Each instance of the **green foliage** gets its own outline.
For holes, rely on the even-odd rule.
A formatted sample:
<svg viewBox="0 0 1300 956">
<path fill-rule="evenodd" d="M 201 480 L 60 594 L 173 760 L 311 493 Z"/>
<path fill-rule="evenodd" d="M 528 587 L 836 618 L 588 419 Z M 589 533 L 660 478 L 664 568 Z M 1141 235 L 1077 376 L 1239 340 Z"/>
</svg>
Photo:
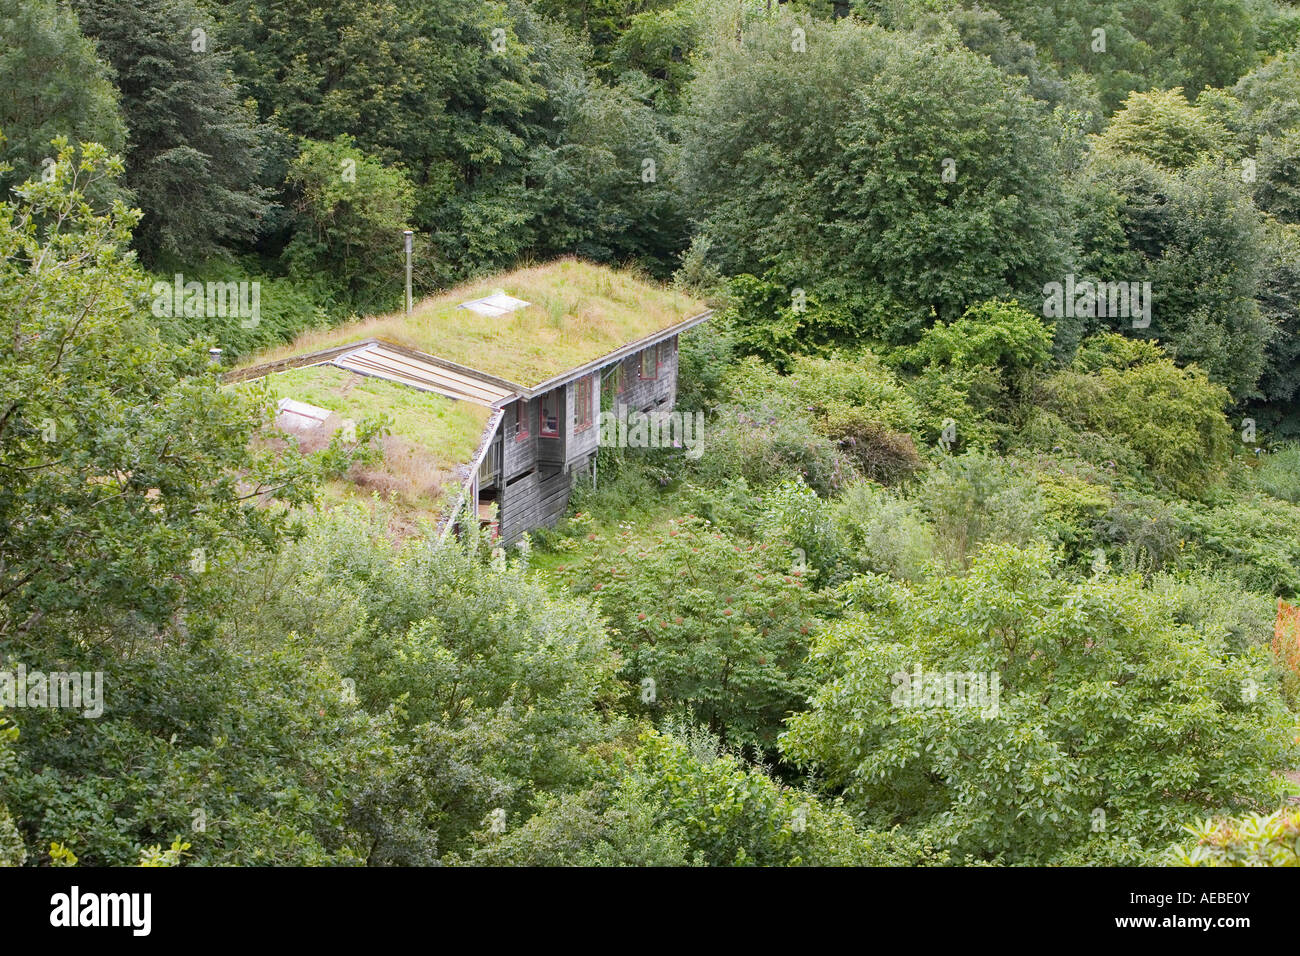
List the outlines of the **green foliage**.
<svg viewBox="0 0 1300 956">
<path fill-rule="evenodd" d="M 849 559 L 858 571 L 887 575 L 899 580 L 918 581 L 926 576 L 930 562 L 936 557 L 938 550 L 934 529 L 915 501 L 902 498 L 868 482 L 857 482 L 847 488 L 830 506 L 835 530 L 844 540 Z"/>
<path fill-rule="evenodd" d="M 146 282 L 125 251 L 135 216 L 118 204 L 102 214 L 85 202 L 86 189 L 122 168 L 92 144 L 79 153 L 62 144 L 52 182 L 29 182 L 14 201 L 0 205 L 0 310 L 8 317 L 10 347 L 0 353 L 0 541 L 6 559 L 0 574 L 0 642 L 29 639 L 67 614 L 100 624 L 124 641 L 128 619 L 162 623 L 200 586 L 208 565 L 217 563 L 233 539 L 269 546 L 283 527 L 283 515 L 255 505 L 260 493 L 295 504 L 305 501 L 311 490 L 302 461 L 289 457 L 277 463 L 247 445 L 269 411 L 219 387 L 204 352 L 163 346 L 142 308 Z"/>
<path fill-rule="evenodd" d="M 833 442 L 865 477 L 891 484 L 909 477 L 921 468 L 921 461 L 910 434 L 918 431 L 923 417 L 921 409 L 892 373 L 869 350 L 823 357 L 797 356 L 787 362 L 788 375 L 780 375 L 771 368 L 750 360 L 731 371 L 727 380 L 733 398 L 748 408 L 778 401 L 785 409 L 784 414 L 810 419 L 812 430 Z"/>
<path fill-rule="evenodd" d="M 1193 497 L 1205 491 L 1220 472 L 1230 449 L 1231 431 L 1222 413 L 1229 397 L 1223 387 L 1210 382 L 1203 371 L 1193 366 L 1181 369 L 1169 360 L 1148 355 L 1123 369 L 1108 365 L 1095 372 L 1065 370 L 1044 381 L 1039 396 L 1046 406 L 1076 428 L 1095 430 L 1119 439 L 1141 456 L 1154 478 L 1181 494 Z M 1099 360 L 1091 349 L 1085 351 L 1079 368 L 1087 368 Z M 1122 346 L 1100 346 L 1122 355 Z"/>
<path fill-rule="evenodd" d="M 926 477 L 917 495 L 918 501 L 933 523 L 938 553 L 950 567 L 965 567 L 982 545 L 995 542 L 1026 547 L 1039 535 L 1045 509 L 1039 487 L 1016 463 L 970 450 L 960 456 L 943 457 Z"/>
<path fill-rule="evenodd" d="M 1260 399 L 1249 404 L 1249 414 L 1257 418 L 1260 426 L 1289 437 L 1300 437 L 1300 226 L 1269 223 L 1261 292 L 1259 299 L 1261 312 L 1276 331 L 1269 341 L 1262 373 L 1258 383 Z"/>
<path fill-rule="evenodd" d="M 1300 444 L 1291 442 L 1274 450 L 1262 460 L 1262 464 L 1257 473 L 1257 477 L 1260 488 L 1274 497 L 1285 500 L 1293 504 L 1300 505 Z"/>
<path fill-rule="evenodd" d="M 1085 70 L 1097 83 L 1106 109 L 1114 109 L 1131 90 L 1178 87 L 1198 92 L 1207 86 L 1227 86 L 1253 66 L 1259 56 L 1291 45 L 1294 34 L 1286 18 L 1295 16 L 1289 7 L 1272 3 L 1247 3 L 1240 0 L 1162 0 L 1156 3 L 1125 0 L 1067 0 L 1047 6 L 1025 0 L 993 0 L 991 5 L 1050 62 L 1066 73 Z M 1104 50 L 1098 49 L 1097 28 L 1105 29 Z"/>
<path fill-rule="evenodd" d="M 683 250 L 687 226 L 677 192 L 669 188 L 671 148 L 667 124 L 649 107 L 639 103 L 622 89 L 606 87 L 593 79 L 580 76 L 552 94 L 553 107 L 561 130 L 536 150 L 529 174 L 534 183 L 537 240 L 532 253 L 542 256 L 568 254 L 603 262 L 636 259 L 663 276 L 669 263 Z"/>
<path fill-rule="evenodd" d="M 259 286 L 259 314 L 256 323 L 237 317 L 216 317 L 206 314 L 186 316 L 183 309 L 173 308 L 170 315 L 153 316 L 161 338 L 171 345 L 183 345 L 196 340 L 221 347 L 223 363 L 231 363 L 254 352 L 291 341 L 307 329 L 328 327 L 346 314 L 342 294 L 328 274 L 313 274 L 298 278 L 266 273 L 261 263 L 247 259 L 234 263 L 214 261 L 188 266 L 183 273 L 185 282 L 256 282 Z M 156 279 L 172 287 L 175 274 L 155 274 Z"/>
<path fill-rule="evenodd" d="M 20 866 L 25 862 L 26 854 L 21 837 L 14 823 L 11 813 L 4 804 L 0 802 L 0 867 Z M 0 718 L 0 782 L 4 781 L 12 769 L 14 761 L 12 746 L 18 735 L 18 730 L 6 718 Z"/>
<path fill-rule="evenodd" d="M 0 87 L 9 92 L 0 103 L 0 131 L 4 136 L 0 157 L 13 168 L 0 172 L 0 181 L 5 191 L 44 171 L 46 158 L 54 160 L 53 140 L 62 136 L 73 142 L 98 142 L 114 153 L 120 153 L 126 141 L 126 128 L 119 105 L 119 95 L 109 77 L 107 67 L 98 59 L 94 43 L 81 35 L 76 15 L 57 0 L 3 0 L 0 4 Z"/>
<path fill-rule="evenodd" d="M 812 569 L 788 543 L 750 543 L 724 534 L 702 519 L 686 516 L 639 536 L 626 531 L 611 540 L 599 537 L 573 567 L 563 567 L 564 580 L 578 592 L 594 594 L 610 624 L 612 639 L 623 660 L 621 675 L 631 685 L 630 708 L 645 715 L 685 708 L 726 743 L 771 747 L 785 715 L 798 707 L 805 688 L 801 672 L 808 639 L 818 613 L 826 613 L 825 604 L 806 583 Z"/>
<path fill-rule="evenodd" d="M 572 866 L 595 867 L 624 866 L 684 866 L 693 864 L 684 827 L 660 812 L 655 795 L 648 788 L 628 778 L 615 789 L 606 784 L 576 793 L 545 797 L 536 813 L 517 827 L 500 834 L 481 835 L 479 844 L 465 857 L 466 864 L 476 866 Z"/>
<path fill-rule="evenodd" d="M 723 399 L 725 376 L 735 357 L 735 340 L 730 331 L 713 322 L 706 322 L 688 331 L 679 338 L 677 407 L 687 411 L 705 410 L 713 407 Z"/>
<path fill-rule="evenodd" d="M 300 153 L 288 169 L 287 179 L 297 192 L 298 228 L 283 255 L 295 277 L 305 278 L 316 272 L 333 276 L 345 294 L 360 307 L 380 310 L 397 305 L 404 268 L 403 230 L 407 228 L 415 204 L 414 189 L 401 169 L 389 169 L 368 158 L 347 135 L 342 135 L 329 143 L 304 141 Z"/>
<path fill-rule="evenodd" d="M 1059 579 L 1048 553 L 997 547 L 986 550 L 967 576 L 908 587 L 866 577 L 845 589 L 860 615 L 822 629 L 814 642 L 813 659 L 820 685 L 807 712 L 792 716 L 781 750 L 799 765 L 817 768 L 826 784 L 869 821 L 901 821 L 908 830 L 935 828 L 955 854 L 1008 863 L 1048 863 L 1061 860 L 1131 861 L 1171 839 L 1190 812 L 1276 804 L 1281 789 L 1273 770 L 1295 758 L 1293 720 L 1281 702 L 1263 651 L 1228 655 L 1221 635 L 1177 624 L 1132 580 L 1107 576 L 1077 585 Z M 925 674 L 970 673 L 998 676 L 1000 692 L 966 706 L 943 706 L 943 692 L 909 707 L 899 676 L 918 668 Z M 1259 689 L 1257 697 L 1242 693 L 1249 680 Z"/>
<path fill-rule="evenodd" d="M 1195 841 L 1170 847 L 1163 862 L 1172 866 L 1209 867 L 1264 866 L 1300 866 L 1300 810 L 1280 810 L 1272 814 L 1252 814 L 1235 818 L 1208 819 L 1185 826 Z"/>
<path fill-rule="evenodd" d="M 230 58 L 215 36 L 206 36 L 213 26 L 210 13 L 195 0 L 73 0 L 84 33 L 97 41 L 98 50 L 113 68 L 131 135 L 124 180 L 144 214 L 133 237 L 144 258 L 154 263 L 163 255 L 175 255 L 189 261 L 222 255 L 256 238 L 271 207 L 261 176 L 268 159 L 269 130 L 258 125 L 230 74 Z"/>
<path fill-rule="evenodd" d="M 335 512 L 312 523 L 305 536 L 273 561 L 253 560 L 222 573 L 222 588 L 193 634 L 141 645 L 131 657 L 101 662 L 109 693 L 99 722 L 64 710 L 34 710 L 14 768 L 2 781 L 29 848 L 59 841 L 91 865 L 127 865 L 142 855 L 163 863 L 147 849 L 183 836 L 194 863 L 236 865 L 428 864 L 472 848 L 498 808 L 513 821 L 528 817 L 539 794 L 589 784 L 585 752 L 611 735 L 605 714 L 613 700 L 615 660 L 591 609 L 555 595 L 517 568 L 494 569 L 455 547 L 438 549 L 420 538 L 397 550 L 358 512 Z M 86 652 L 68 643 L 63 652 L 82 662 Z"/>
<path fill-rule="evenodd" d="M 1229 131 L 1214 118 L 1188 103 L 1180 87 L 1167 91 L 1133 92 L 1126 99 L 1122 108 L 1113 115 L 1104 132 L 1097 137 L 1097 147 L 1102 150 L 1138 156 L 1168 169 L 1177 169 L 1232 155 L 1233 147 Z"/>
<path fill-rule="evenodd" d="M 690 850 L 708 865 L 807 866 L 905 865 L 942 857 L 918 841 L 890 832 L 862 831 L 838 801 L 822 801 L 810 793 L 781 786 L 759 767 L 748 766 L 706 734 L 677 730 L 671 734 L 643 733 L 630 776 L 652 795 L 661 815 L 683 827 Z"/>
<path fill-rule="evenodd" d="M 742 389 L 739 394 L 731 394 L 732 400 L 722 405 L 705 429 L 699 458 L 689 463 L 689 473 L 706 485 L 719 485 L 737 477 L 758 489 L 797 474 L 815 491 L 824 495 L 843 487 L 857 475 L 849 455 L 836 442 L 815 430 L 810 410 L 788 392 L 747 393 Z M 748 380 L 764 381 L 764 367 L 752 358 L 735 365 L 726 378 L 730 390 Z"/>
<path fill-rule="evenodd" d="M 1238 171 L 1202 166 L 1170 173 L 1137 158 L 1114 158 L 1098 153 L 1075 187 L 1076 239 L 1082 251 L 1078 272 L 1106 282 L 1150 282 L 1152 304 L 1149 327 L 1135 329 L 1131 320 L 1081 317 L 1058 319 L 1058 334 L 1069 348 L 1090 333 L 1111 328 L 1138 337 L 1155 338 L 1182 364 L 1195 362 L 1239 399 L 1251 396 L 1265 364 L 1265 348 L 1272 331 L 1257 302 L 1267 241 L 1261 216 L 1252 203 Z"/>
<path fill-rule="evenodd" d="M 675 113 L 687 87 L 694 75 L 692 56 L 701 40 L 704 27 L 701 2 L 687 2 L 665 9 L 648 10 L 634 14 L 611 51 L 611 69 L 619 78 L 620 83 L 633 90 L 644 90 L 644 95 L 660 112 Z"/>
<path fill-rule="evenodd" d="M 1054 248 L 1061 194 L 1056 186 L 1051 132 L 1033 99 L 988 60 L 962 49 L 944 48 L 847 19 L 831 24 L 780 17 L 746 30 L 743 46 L 723 45 L 702 65 L 693 84 L 683 140 L 684 186 L 725 273 L 761 275 L 771 270 L 785 288 L 803 287 L 811 297 L 846 309 L 849 329 L 898 342 L 933 316 L 956 319 L 972 302 L 1035 286 L 1057 266 Z M 807 30 L 806 52 L 791 52 L 791 29 L 797 25 Z M 946 182 L 944 161 L 950 159 L 956 178 Z"/>
<path fill-rule="evenodd" d="M 1261 495 L 1243 496 L 1210 506 L 1189 508 L 1185 516 L 1185 536 L 1198 544 L 1195 559 L 1206 567 L 1232 574 L 1251 590 L 1288 597 L 1300 596 L 1300 540 L 1295 531 L 1300 525 L 1300 506 Z"/>
<path fill-rule="evenodd" d="M 1300 596 L 1300 452 L 1280 440 L 1300 433 L 1300 253 L 1300 12 L 1271 0 L 1000 0 L 970 9 L 939 0 L 710 4 L 701 0 L 130 0 L 0 1 L 1 182 L 27 182 L 0 205 L 0 507 L 0 666 L 103 672 L 105 713 L 29 707 L 18 731 L 0 715 L 0 865 L 520 865 L 571 866 L 1294 863 L 1294 819 L 1275 814 L 1295 752 L 1296 679 L 1271 653 L 1277 599 Z M 403 228 L 415 229 L 415 287 L 420 293 L 539 256 L 630 263 L 711 302 L 718 314 L 681 341 L 677 406 L 709 413 L 701 447 L 682 451 L 599 448 L 599 480 L 576 484 L 570 516 L 503 555 L 476 525 L 447 540 L 404 500 L 337 505 L 314 486 L 382 453 L 369 440 L 389 426 L 435 440 L 415 401 L 306 457 L 295 439 L 268 433 L 269 391 L 220 387 L 207 345 L 233 359 L 344 317 L 398 306 Z M 1152 284 L 1150 327 L 1109 316 L 1038 317 L 1040 294 L 1067 277 Z M 150 280 L 260 282 L 261 322 L 149 311 Z M 920 707 L 899 704 L 900 675 L 993 675 L 970 708 L 932 682 Z"/>
<path fill-rule="evenodd" d="M 949 325 L 940 321 L 926 331 L 912 353 L 919 364 L 951 365 L 961 369 L 987 367 L 1013 372 L 1023 372 L 1045 365 L 1050 357 L 1052 327 L 1016 303 L 991 300 L 969 307 L 961 318 Z"/>
</svg>

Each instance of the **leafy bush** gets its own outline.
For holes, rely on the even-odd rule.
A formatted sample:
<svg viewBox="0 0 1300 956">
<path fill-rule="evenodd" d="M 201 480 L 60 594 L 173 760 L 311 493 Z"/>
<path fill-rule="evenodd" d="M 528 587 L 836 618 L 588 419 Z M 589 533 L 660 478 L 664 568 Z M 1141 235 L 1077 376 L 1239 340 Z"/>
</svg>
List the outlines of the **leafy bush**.
<svg viewBox="0 0 1300 956">
<path fill-rule="evenodd" d="M 1296 504 L 1300 504 L 1300 443 L 1289 443 L 1274 450 L 1263 458 L 1257 476 L 1260 488 L 1274 497 Z"/>
<path fill-rule="evenodd" d="M 902 498 L 869 482 L 856 482 L 848 487 L 831 505 L 832 520 L 854 567 L 859 571 L 885 574 L 899 580 L 918 581 L 926 576 L 928 564 L 935 559 L 938 549 L 935 533 L 916 501 Z"/>
<path fill-rule="evenodd" d="M 1223 413 L 1229 397 L 1225 388 L 1209 382 L 1204 372 L 1193 366 L 1181 369 L 1168 359 L 1143 357 L 1122 370 L 1108 363 L 1094 373 L 1076 369 L 1063 371 L 1042 382 L 1039 396 L 1049 409 L 1076 428 L 1091 430 L 1118 438 L 1140 455 L 1154 477 L 1181 495 L 1194 496 L 1205 491 L 1220 474 L 1231 444 L 1231 432 Z M 1082 369 L 1095 361 L 1095 352 L 1085 348 Z"/>
<path fill-rule="evenodd" d="M 1221 639 L 1170 621 L 1165 605 L 1130 579 L 1105 576 L 1078 584 L 1062 581 L 1049 553 L 998 546 L 985 549 L 966 577 L 938 579 L 911 587 L 870 576 L 843 589 L 857 614 L 818 631 L 811 656 L 818 684 L 807 711 L 793 716 L 780 745 L 787 758 L 817 773 L 827 791 L 838 793 L 869 825 L 890 821 L 920 833 L 935 826 L 954 856 L 1011 863 L 1042 863 L 1083 858 L 1095 863 L 1141 860 L 1148 848 L 1165 846 L 1191 812 L 1276 806 L 1284 786 L 1275 772 L 1297 758 L 1293 720 L 1273 683 L 1264 649 L 1225 655 Z M 945 701 L 944 674 L 985 674 L 984 694 Z M 910 701 L 911 675 L 921 670 L 925 696 Z"/>
<path fill-rule="evenodd" d="M 287 182 L 294 189 L 297 218 L 294 235 L 282 254 L 292 276 L 305 277 L 314 273 L 329 274 L 358 311 L 381 311 L 398 303 L 404 271 L 402 231 L 408 227 L 415 208 L 415 190 L 404 170 L 385 166 L 358 148 L 352 138 L 342 134 L 330 142 L 303 141 L 299 154 L 288 169 Z"/>
<path fill-rule="evenodd" d="M 942 458 L 917 490 L 917 500 L 932 522 L 939 553 L 949 567 L 965 567 L 981 545 L 994 542 L 1025 546 L 1040 536 L 1044 510 L 1041 492 L 1033 479 L 1014 463 L 975 452 L 968 452 L 962 455 Z"/>
<path fill-rule="evenodd" d="M 855 475 L 853 463 L 835 442 L 819 434 L 812 428 L 808 412 L 799 408 L 787 397 L 775 395 L 763 401 L 745 405 L 730 403 L 720 408 L 704 434 L 699 458 L 690 464 L 689 472 L 707 486 L 720 485 L 733 478 L 742 478 L 752 487 L 760 489 L 798 473 L 817 493 L 828 494 L 848 483 Z"/>
<path fill-rule="evenodd" d="M 622 659 L 621 675 L 631 686 L 628 703 L 634 713 L 657 714 L 682 705 L 726 743 L 771 747 L 785 715 L 798 707 L 805 689 L 803 666 L 809 634 L 828 604 L 812 591 L 804 578 L 811 576 L 789 544 L 751 543 L 728 536 L 698 517 L 686 516 L 641 535 L 626 531 L 611 539 L 593 533 L 592 546 L 573 564 L 557 569 L 573 590 L 594 595 L 610 625 L 611 638 Z"/>
<path fill-rule="evenodd" d="M 1175 845 L 1167 851 L 1164 861 L 1167 865 L 1197 867 L 1274 866 L 1300 866 L 1300 809 L 1284 809 L 1268 815 L 1254 814 L 1236 818 L 1207 819 L 1199 823 L 1189 824 L 1184 828 L 1194 837 L 1194 843 Z"/>
</svg>

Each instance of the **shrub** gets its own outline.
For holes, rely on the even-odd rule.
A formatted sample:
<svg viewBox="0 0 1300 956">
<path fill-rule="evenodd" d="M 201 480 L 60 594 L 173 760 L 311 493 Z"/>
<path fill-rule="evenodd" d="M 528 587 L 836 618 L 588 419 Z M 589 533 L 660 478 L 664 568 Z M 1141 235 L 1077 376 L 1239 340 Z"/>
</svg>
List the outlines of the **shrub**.
<svg viewBox="0 0 1300 956">
<path fill-rule="evenodd" d="M 852 563 L 860 571 L 884 574 L 900 580 L 919 581 L 926 576 L 928 564 L 935 559 L 938 549 L 934 531 L 914 501 L 902 498 L 871 483 L 863 481 L 849 486 L 831 505 L 831 517 Z"/>
<path fill-rule="evenodd" d="M 1095 372 L 1079 370 L 1099 361 L 1097 351 L 1085 348 L 1081 367 L 1061 372 L 1043 382 L 1039 396 L 1048 408 L 1073 426 L 1117 437 L 1139 454 L 1155 478 L 1182 496 L 1201 495 L 1221 473 L 1231 444 L 1231 430 L 1223 414 L 1229 395 L 1224 387 L 1209 382 L 1204 372 L 1194 366 L 1180 369 L 1169 359 L 1141 359 L 1120 369 L 1110 360 Z M 1125 348 L 1114 343 L 1108 354 L 1127 353 Z"/>
<path fill-rule="evenodd" d="M 996 542 L 1025 546 L 1040 536 L 1044 509 L 1041 492 L 1034 480 L 1015 463 L 976 452 L 968 452 L 963 455 L 943 458 L 927 476 L 917 491 L 917 500 L 933 524 L 938 552 L 950 567 L 965 567 L 976 551 L 986 543 Z"/>
<path fill-rule="evenodd" d="M 1193 836 L 1195 842 L 1171 846 L 1162 862 L 1172 866 L 1206 867 L 1269 866 L 1300 866 L 1300 808 L 1280 810 L 1270 815 L 1252 814 L 1243 817 L 1210 819 L 1186 825 L 1185 829 Z"/>
<path fill-rule="evenodd" d="M 1148 849 L 1166 846 L 1190 814 L 1275 806 L 1286 788 L 1275 771 L 1296 759 L 1294 720 L 1278 694 L 1265 649 L 1226 654 L 1221 642 L 1169 619 L 1166 606 L 1131 579 L 1108 575 L 1082 582 L 1064 582 L 1048 550 L 986 547 L 965 578 L 938 578 L 913 587 L 864 576 L 843 589 L 857 613 L 818 631 L 811 657 L 818 685 L 807 710 L 792 717 L 780 745 L 787 758 L 811 770 L 869 825 L 891 820 L 919 833 L 936 826 L 954 855 L 1007 863 L 1048 863 L 1065 859 L 1117 862 L 1140 860 Z M 985 675 L 985 694 L 949 706 L 937 678 L 956 673 Z M 924 698 L 909 700 L 908 691 L 924 689 Z M 1249 681 L 1259 689 L 1257 695 L 1242 694 Z M 919 668 L 923 689 L 910 683 Z"/>
<path fill-rule="evenodd" d="M 651 716 L 682 705 L 727 743 L 772 747 L 786 713 L 799 707 L 807 687 L 803 675 L 808 638 L 819 614 L 830 611 L 826 600 L 813 592 L 805 579 L 810 576 L 789 544 L 752 543 L 726 535 L 698 517 L 685 516 L 640 535 L 627 531 L 613 537 L 599 535 L 574 564 L 557 569 L 572 589 L 595 597 L 610 625 L 610 636 L 622 659 L 621 676 L 632 686 L 626 702 L 636 712 Z"/>
</svg>

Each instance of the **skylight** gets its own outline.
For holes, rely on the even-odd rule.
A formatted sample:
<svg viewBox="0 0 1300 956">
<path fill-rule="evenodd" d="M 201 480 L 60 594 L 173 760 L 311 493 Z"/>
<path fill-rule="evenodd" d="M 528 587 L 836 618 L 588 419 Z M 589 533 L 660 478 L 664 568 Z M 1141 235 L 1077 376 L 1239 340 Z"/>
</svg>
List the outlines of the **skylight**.
<svg viewBox="0 0 1300 956">
<path fill-rule="evenodd" d="M 277 425 L 283 429 L 295 431 L 306 431 L 315 429 L 324 424 L 331 414 L 330 410 L 286 397 L 279 400 L 278 405 Z"/>
<path fill-rule="evenodd" d="M 507 314 L 529 305 L 529 302 L 509 296 L 502 291 L 489 296 L 461 303 L 458 307 L 471 310 L 481 315 L 493 317 Z"/>
</svg>

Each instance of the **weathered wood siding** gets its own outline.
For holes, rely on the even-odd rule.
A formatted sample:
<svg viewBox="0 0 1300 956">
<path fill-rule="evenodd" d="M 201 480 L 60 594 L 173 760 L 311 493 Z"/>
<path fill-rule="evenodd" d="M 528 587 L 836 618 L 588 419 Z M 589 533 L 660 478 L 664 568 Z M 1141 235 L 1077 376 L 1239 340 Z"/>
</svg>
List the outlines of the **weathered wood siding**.
<svg viewBox="0 0 1300 956">
<path fill-rule="evenodd" d="M 538 405 L 536 400 L 515 402 L 505 407 L 505 415 L 500 427 L 503 431 L 503 473 L 507 481 L 529 468 L 537 466 L 537 424 Z M 523 405 L 524 421 L 528 428 L 528 436 L 518 441 L 514 436 L 514 405 Z"/>
<path fill-rule="evenodd" d="M 553 526 L 566 511 L 574 479 L 589 474 L 589 463 L 599 444 L 599 415 L 602 408 L 615 409 L 620 403 L 630 411 L 670 410 L 675 399 L 678 368 L 677 337 L 651 347 L 658 367 L 653 379 L 639 377 L 641 352 L 623 359 L 623 390 L 616 393 L 615 379 L 608 368 L 593 374 L 593 420 L 590 427 L 579 430 L 576 426 L 577 394 L 576 382 L 571 382 L 552 393 L 562 425 L 559 439 L 540 439 L 540 399 L 525 402 L 524 413 L 529 437 L 517 441 L 513 436 L 515 416 L 509 405 L 501 425 L 503 432 L 503 483 L 499 498 L 499 526 L 503 543 L 510 546 L 531 529 Z"/>
<path fill-rule="evenodd" d="M 597 372 L 587 377 L 592 386 L 592 417 L 589 425 L 580 429 L 578 423 L 577 381 L 567 384 L 565 406 L 568 411 L 565 416 L 566 466 L 571 469 L 577 465 L 586 461 L 587 457 L 597 450 L 599 439 L 600 385 L 601 373 Z"/>
<path fill-rule="evenodd" d="M 622 392 L 616 388 L 617 375 L 610 375 L 604 378 L 604 390 L 606 397 L 601 406 L 615 411 L 620 403 L 631 412 L 647 411 L 656 407 L 669 409 L 675 399 L 678 368 L 678 344 L 675 336 L 670 339 L 629 356 L 622 361 Z M 645 351 L 654 351 L 658 360 L 658 369 L 654 379 L 640 379 L 641 357 Z"/>
<path fill-rule="evenodd" d="M 513 544 L 525 533 L 536 528 L 553 526 L 566 511 L 571 487 L 571 475 L 561 470 L 546 469 L 534 471 L 518 478 L 506 487 L 500 505 L 500 533 L 505 545 Z"/>
</svg>

